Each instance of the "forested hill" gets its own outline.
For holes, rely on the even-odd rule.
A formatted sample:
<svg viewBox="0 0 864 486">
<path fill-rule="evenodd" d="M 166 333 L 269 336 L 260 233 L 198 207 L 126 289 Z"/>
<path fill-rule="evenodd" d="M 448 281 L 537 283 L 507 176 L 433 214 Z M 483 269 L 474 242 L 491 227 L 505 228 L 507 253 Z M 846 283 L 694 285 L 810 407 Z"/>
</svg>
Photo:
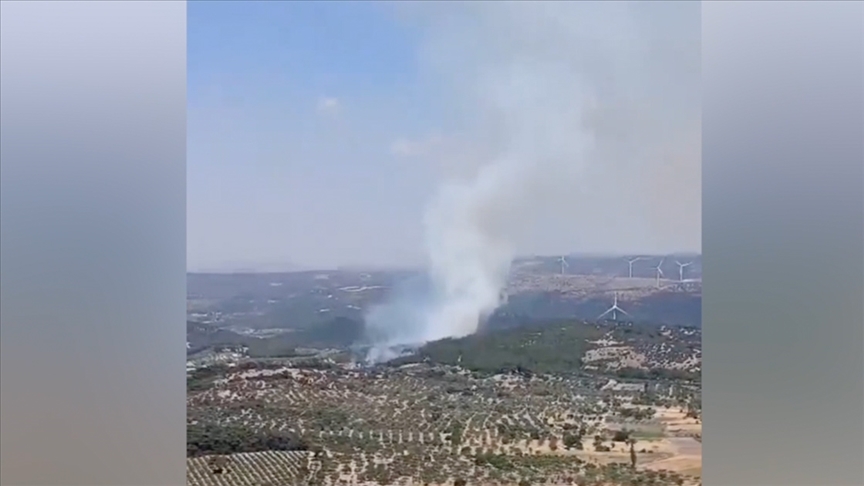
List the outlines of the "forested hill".
<svg viewBox="0 0 864 486">
<path fill-rule="evenodd" d="M 391 363 L 396 366 L 408 363 L 426 361 L 439 364 L 455 365 L 481 372 L 495 373 L 513 371 L 539 373 L 568 374 L 589 371 L 608 372 L 628 377 L 650 377 L 693 378 L 701 371 L 701 332 L 697 329 L 618 323 L 590 323 L 582 321 L 552 321 L 496 330 L 489 329 L 460 339 L 446 339 L 426 344 L 414 355 L 400 358 Z"/>
</svg>

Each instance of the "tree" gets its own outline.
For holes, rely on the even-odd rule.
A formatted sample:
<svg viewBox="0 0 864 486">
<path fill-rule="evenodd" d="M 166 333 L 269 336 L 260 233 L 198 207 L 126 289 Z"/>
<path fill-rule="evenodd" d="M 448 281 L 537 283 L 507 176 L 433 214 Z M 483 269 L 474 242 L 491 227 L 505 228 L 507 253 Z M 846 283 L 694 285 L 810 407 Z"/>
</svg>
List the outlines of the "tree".
<svg viewBox="0 0 864 486">
<path fill-rule="evenodd" d="M 208 460 L 208 464 L 213 474 L 221 474 L 226 471 L 227 466 L 230 461 L 228 457 L 220 455 L 212 457 Z"/>
<path fill-rule="evenodd" d="M 566 433 L 563 438 L 563 442 L 564 446 L 569 449 L 583 450 L 582 437 L 579 435 L 570 433 Z"/>
<path fill-rule="evenodd" d="M 454 486 L 467 486 L 467 482 L 466 480 L 461 478 L 458 478 L 454 480 Z"/>
<path fill-rule="evenodd" d="M 616 431 L 613 435 L 612 441 L 617 442 L 624 442 L 628 441 L 630 434 L 628 431 L 624 430 L 618 430 L 620 431 Z"/>
</svg>

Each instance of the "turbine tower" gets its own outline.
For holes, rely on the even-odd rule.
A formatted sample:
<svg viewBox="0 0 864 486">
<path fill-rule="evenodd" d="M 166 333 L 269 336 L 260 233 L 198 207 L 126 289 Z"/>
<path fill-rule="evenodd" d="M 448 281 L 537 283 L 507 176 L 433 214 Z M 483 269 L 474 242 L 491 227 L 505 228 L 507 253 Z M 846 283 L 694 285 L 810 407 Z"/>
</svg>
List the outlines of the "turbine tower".
<svg viewBox="0 0 864 486">
<path fill-rule="evenodd" d="M 676 260 L 676 263 L 679 267 L 679 281 L 683 283 L 683 276 L 684 268 L 691 265 L 694 262 L 681 263 Z"/>
<path fill-rule="evenodd" d="M 568 266 L 569 268 L 569 263 L 567 261 L 566 256 L 562 256 L 558 258 L 560 263 L 561 269 L 561 275 L 565 275 L 565 270 Z"/>
<path fill-rule="evenodd" d="M 629 274 L 629 278 L 633 278 L 633 270 L 632 272 L 633 267 L 633 263 L 634 263 L 643 259 L 643 257 L 636 257 L 632 259 L 628 259 Z"/>
<path fill-rule="evenodd" d="M 665 257 L 663 257 L 655 268 L 656 270 L 656 285 L 658 288 L 662 285 L 660 283 L 661 277 L 665 276 L 661 268 L 665 260 Z"/>
<path fill-rule="evenodd" d="M 614 293 L 614 301 L 612 307 L 611 307 L 600 315 L 597 319 L 602 319 L 603 317 L 611 312 L 613 321 L 617 321 L 617 312 L 620 312 L 625 315 L 630 315 L 618 306 L 618 302 L 617 293 Z"/>
</svg>

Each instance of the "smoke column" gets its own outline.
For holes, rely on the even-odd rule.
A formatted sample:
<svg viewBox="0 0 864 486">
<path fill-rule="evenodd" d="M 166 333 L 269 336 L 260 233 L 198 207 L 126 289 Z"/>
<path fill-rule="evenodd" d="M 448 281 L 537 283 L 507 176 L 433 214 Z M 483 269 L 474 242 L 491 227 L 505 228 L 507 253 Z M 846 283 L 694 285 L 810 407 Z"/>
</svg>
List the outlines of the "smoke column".
<svg viewBox="0 0 864 486">
<path fill-rule="evenodd" d="M 460 132 L 449 152 L 441 155 L 443 167 L 454 168 L 453 157 L 458 157 L 458 174 L 447 174 L 427 207 L 424 222 L 428 263 L 426 279 L 400 287 L 387 304 L 372 309 L 366 318 L 371 340 L 377 344 L 368 358 L 373 361 L 391 358 L 388 347 L 472 334 L 499 304 L 513 257 L 532 240 L 533 229 L 567 218 L 567 214 L 595 212 L 602 207 L 615 208 L 615 197 L 599 204 L 591 190 L 605 178 L 606 187 L 612 174 L 648 168 L 650 178 L 660 165 L 651 158 L 693 141 L 692 121 L 698 120 L 698 109 L 658 106 L 658 90 L 669 89 L 654 85 L 669 57 L 688 36 L 669 39 L 657 36 L 669 27 L 659 20 L 683 18 L 694 24 L 698 35 L 699 7 L 667 4 L 646 14 L 637 3 L 611 2 L 440 3 L 422 6 L 408 12 L 422 21 L 428 35 L 423 56 L 431 68 L 450 90 L 451 103 L 458 107 Z M 682 126 L 690 138 L 681 141 Z M 595 228 L 582 228 L 584 234 Z"/>
</svg>

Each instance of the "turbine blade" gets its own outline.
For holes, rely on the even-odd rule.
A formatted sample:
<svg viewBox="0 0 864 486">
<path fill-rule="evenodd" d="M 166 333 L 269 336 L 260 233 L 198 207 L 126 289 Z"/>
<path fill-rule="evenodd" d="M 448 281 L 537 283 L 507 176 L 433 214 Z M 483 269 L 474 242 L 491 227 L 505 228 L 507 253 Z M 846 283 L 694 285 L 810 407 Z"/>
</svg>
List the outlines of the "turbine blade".
<svg viewBox="0 0 864 486">
<path fill-rule="evenodd" d="M 618 311 L 626 315 L 630 316 L 630 314 L 625 311 L 624 310 L 619 308 Z"/>
<path fill-rule="evenodd" d="M 609 309 L 598 316 L 598 320 L 599 319 L 603 317 L 616 309 L 612 308 L 611 308 Z"/>
</svg>

